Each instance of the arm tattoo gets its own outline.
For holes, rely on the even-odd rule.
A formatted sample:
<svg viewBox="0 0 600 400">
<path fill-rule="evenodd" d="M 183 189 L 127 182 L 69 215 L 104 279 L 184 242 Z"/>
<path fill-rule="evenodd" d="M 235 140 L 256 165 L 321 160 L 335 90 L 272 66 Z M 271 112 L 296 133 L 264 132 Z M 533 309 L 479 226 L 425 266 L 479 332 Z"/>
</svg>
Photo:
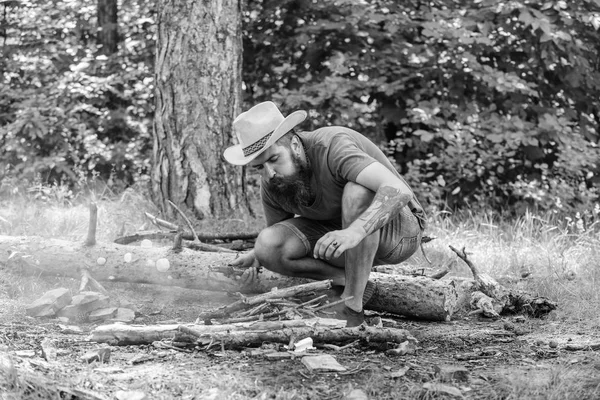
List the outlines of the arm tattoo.
<svg viewBox="0 0 600 400">
<path fill-rule="evenodd" d="M 411 196 L 404 193 L 400 190 L 396 188 L 388 186 L 382 186 L 376 193 L 371 204 L 356 221 L 361 222 L 364 229 L 368 235 L 378 230 L 389 222 L 391 218 L 395 217 L 408 202 Z"/>
</svg>

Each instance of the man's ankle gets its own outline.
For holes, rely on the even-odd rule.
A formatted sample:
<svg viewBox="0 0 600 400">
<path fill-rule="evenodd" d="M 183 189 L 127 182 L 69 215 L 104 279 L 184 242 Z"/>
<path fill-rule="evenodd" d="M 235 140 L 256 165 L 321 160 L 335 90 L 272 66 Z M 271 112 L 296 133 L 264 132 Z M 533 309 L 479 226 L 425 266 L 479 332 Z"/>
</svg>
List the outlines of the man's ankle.
<svg viewBox="0 0 600 400">
<path fill-rule="evenodd" d="M 354 298 L 351 299 L 344 302 L 346 306 L 357 313 L 362 312 L 363 309 L 362 304 L 362 299 L 359 299 L 359 301 L 357 303 Z"/>
</svg>

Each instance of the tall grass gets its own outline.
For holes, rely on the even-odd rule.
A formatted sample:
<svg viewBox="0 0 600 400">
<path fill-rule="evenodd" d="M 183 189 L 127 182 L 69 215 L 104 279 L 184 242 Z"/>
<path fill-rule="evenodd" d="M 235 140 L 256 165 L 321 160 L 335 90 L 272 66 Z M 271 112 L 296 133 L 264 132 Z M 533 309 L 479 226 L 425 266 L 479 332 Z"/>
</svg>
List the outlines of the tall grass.
<svg viewBox="0 0 600 400">
<path fill-rule="evenodd" d="M 600 292 L 597 288 L 600 281 L 600 205 L 594 209 L 573 216 L 556 214 L 538 215 L 528 212 L 517 218 L 510 218 L 491 212 L 474 214 L 468 211 L 454 213 L 444 212 L 430 213 L 427 234 L 437 238 L 423 247 L 434 267 L 456 257 L 448 247 L 465 248 L 470 258 L 480 269 L 496 278 L 557 301 L 560 305 L 564 319 L 596 320 L 597 308 L 600 303 Z M 95 201 L 98 205 L 99 213 L 98 240 L 111 241 L 122 234 L 130 234 L 142 229 L 154 229 L 143 213 L 159 214 L 147 193 L 140 188 L 130 189 L 116 195 L 102 185 L 75 194 L 62 186 L 37 185 L 0 187 L 0 235 L 36 235 L 77 241 L 85 239 L 89 219 L 88 202 Z M 224 230 L 256 230 L 265 225 L 260 216 L 256 219 L 219 221 L 209 220 L 195 222 L 196 227 L 205 231 Z M 453 275 L 471 276 L 470 272 L 460 260 Z M 427 262 L 419 252 L 408 262 L 421 265 Z"/>
<path fill-rule="evenodd" d="M 438 239 L 424 245 L 426 254 L 431 252 L 437 261 L 442 262 L 454 256 L 448 245 L 466 249 L 470 259 L 483 271 L 507 284 L 511 284 L 528 291 L 557 301 L 560 307 L 559 317 L 567 320 L 588 321 L 598 325 L 597 309 L 600 304 L 600 236 L 600 211 L 597 207 L 589 212 L 589 219 L 584 221 L 580 214 L 573 216 L 552 214 L 538 215 L 528 212 L 517 218 L 509 219 L 495 213 L 473 214 L 466 211 L 455 214 L 441 212 L 430 215 L 429 233 Z M 469 269 L 460 261 L 454 275 L 471 276 Z"/>
</svg>

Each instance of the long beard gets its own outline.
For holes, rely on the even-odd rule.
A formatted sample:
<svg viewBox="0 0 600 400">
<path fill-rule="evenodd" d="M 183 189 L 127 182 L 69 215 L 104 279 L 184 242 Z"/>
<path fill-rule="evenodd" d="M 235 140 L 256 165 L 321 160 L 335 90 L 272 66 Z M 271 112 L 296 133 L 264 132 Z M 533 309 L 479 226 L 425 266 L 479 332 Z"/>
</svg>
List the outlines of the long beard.
<svg viewBox="0 0 600 400">
<path fill-rule="evenodd" d="M 296 168 L 296 173 L 291 176 L 285 177 L 281 177 L 277 176 L 272 178 L 269 182 L 264 182 L 267 189 L 274 199 L 284 210 L 289 211 L 295 210 L 300 206 L 309 206 L 315 201 L 315 195 L 311 186 L 311 182 L 312 172 L 308 166 L 303 165 L 298 157 L 293 157 L 293 161 Z"/>
</svg>

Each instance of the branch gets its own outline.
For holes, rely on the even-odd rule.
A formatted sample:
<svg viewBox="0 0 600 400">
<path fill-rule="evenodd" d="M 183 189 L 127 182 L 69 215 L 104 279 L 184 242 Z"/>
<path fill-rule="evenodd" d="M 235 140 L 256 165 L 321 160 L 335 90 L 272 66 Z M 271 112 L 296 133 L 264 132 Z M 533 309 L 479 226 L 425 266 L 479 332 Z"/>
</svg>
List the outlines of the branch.
<svg viewBox="0 0 600 400">
<path fill-rule="evenodd" d="M 187 224 L 189 228 L 193 235 L 195 243 L 196 242 L 200 242 L 200 240 L 191 223 L 191 222 L 183 212 L 170 200 L 168 200 L 169 204 L 180 214 Z"/>
<path fill-rule="evenodd" d="M 150 219 L 152 223 L 159 227 L 164 227 L 168 229 L 174 230 L 178 230 L 179 226 L 167 221 L 161 219 L 145 211 L 145 215 Z"/>
</svg>

